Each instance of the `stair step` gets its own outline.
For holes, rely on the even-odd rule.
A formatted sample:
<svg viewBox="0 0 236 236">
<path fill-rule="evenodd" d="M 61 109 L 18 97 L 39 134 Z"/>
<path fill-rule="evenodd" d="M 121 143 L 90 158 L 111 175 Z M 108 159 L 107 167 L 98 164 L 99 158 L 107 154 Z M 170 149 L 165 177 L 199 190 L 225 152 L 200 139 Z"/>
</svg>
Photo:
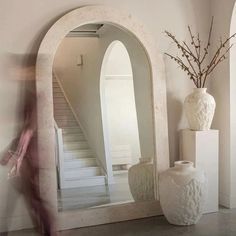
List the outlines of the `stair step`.
<svg viewBox="0 0 236 236">
<path fill-rule="evenodd" d="M 73 118 L 71 117 L 75 118 L 74 117 L 73 113 L 67 112 L 65 110 L 64 115 L 62 112 L 58 113 L 58 111 L 54 111 L 54 117 L 55 119 L 66 118 Z"/>
<path fill-rule="evenodd" d="M 66 103 L 54 103 L 54 109 L 70 109 L 69 105 Z"/>
<path fill-rule="evenodd" d="M 58 125 L 58 126 L 63 127 L 73 127 L 79 124 L 77 122 L 76 120 L 71 121 L 73 120 L 56 120 L 56 121 Z"/>
<path fill-rule="evenodd" d="M 82 132 L 81 128 L 77 125 L 78 126 L 70 127 L 64 127 L 62 131 L 63 134 L 81 134 Z"/>
<path fill-rule="evenodd" d="M 54 101 L 53 104 L 55 108 L 66 107 L 70 108 L 69 107 L 69 106 L 67 102 L 65 101 L 58 101 L 60 102 Z"/>
<path fill-rule="evenodd" d="M 69 107 L 63 108 L 56 108 L 54 105 L 54 115 L 60 115 L 73 114 Z"/>
<path fill-rule="evenodd" d="M 64 143 L 63 147 L 64 149 L 64 151 L 76 150 L 81 149 L 85 149 L 89 148 L 89 146 L 87 142 L 88 141 L 78 141 L 76 142 L 68 142 Z"/>
<path fill-rule="evenodd" d="M 100 167 L 86 167 L 82 168 L 68 168 L 64 170 L 64 176 L 66 180 L 69 179 L 78 179 L 88 177 L 97 176 L 101 175 L 101 171 Z"/>
<path fill-rule="evenodd" d="M 57 87 L 53 87 L 53 93 L 56 92 L 62 92 L 61 88 L 59 86 Z"/>
<path fill-rule="evenodd" d="M 91 196 L 103 196 L 105 195 L 103 194 L 107 194 L 108 189 L 109 188 L 105 185 L 94 188 L 81 188 L 74 190 L 76 189 L 66 190 L 67 191 L 60 190 L 60 196 L 62 196 L 66 199 L 75 198 L 81 198 L 79 197 L 84 196 L 86 197 L 91 194 L 96 194 Z M 95 202 L 97 199 L 98 198 L 94 198 Z M 95 177 L 91 177 L 89 178 L 93 178 Z M 78 190 L 82 190 L 82 192 L 80 191 Z"/>
<path fill-rule="evenodd" d="M 73 113 L 68 112 L 64 112 L 64 115 L 61 111 L 61 113 L 58 113 L 58 111 L 54 111 L 54 119 L 56 120 L 57 119 L 68 118 L 69 119 L 74 118 L 75 120 Z"/>
<path fill-rule="evenodd" d="M 55 100 L 59 98 L 64 98 L 64 95 L 59 93 L 57 93 L 55 94 L 54 92 L 53 97 L 54 103 L 55 105 Z"/>
<path fill-rule="evenodd" d="M 59 82 L 53 82 L 53 88 L 60 88 L 60 87 L 58 83 Z"/>
<path fill-rule="evenodd" d="M 53 89 L 53 93 L 55 94 L 56 93 L 60 93 L 64 95 L 62 89 L 60 88 L 59 90 L 58 87 L 54 88 Z"/>
<path fill-rule="evenodd" d="M 54 117 L 56 121 L 57 120 L 59 122 L 66 122 L 64 121 L 69 122 L 77 122 L 75 118 L 72 116 L 65 115 L 61 115 L 61 116 Z"/>
<path fill-rule="evenodd" d="M 54 95 L 59 94 L 60 94 L 64 95 L 61 89 L 59 91 L 58 88 L 55 92 L 54 90 L 55 89 L 52 90 Z"/>
<path fill-rule="evenodd" d="M 93 153 L 90 149 L 81 149 L 77 150 L 69 151 L 64 151 L 64 155 L 65 161 L 72 159 L 83 158 L 94 158 Z"/>
<path fill-rule="evenodd" d="M 60 89 L 55 88 L 54 90 L 53 88 L 53 94 L 58 94 L 56 93 L 63 94 L 64 95 L 62 90 Z"/>
<path fill-rule="evenodd" d="M 76 159 L 68 159 L 64 161 L 64 167 L 67 168 L 73 168 L 71 167 L 77 168 L 88 167 L 97 166 L 96 158 L 78 158 Z"/>
<path fill-rule="evenodd" d="M 64 184 L 63 189 L 72 188 L 84 187 L 93 186 L 105 185 L 106 184 L 106 180 L 105 176 L 93 176 L 95 177 L 90 177 L 79 179 L 68 179 L 64 181 Z"/>
<path fill-rule="evenodd" d="M 59 127 L 63 129 L 66 128 L 75 127 L 73 126 L 77 125 L 77 122 L 59 122 L 57 123 Z"/>
<path fill-rule="evenodd" d="M 62 92 L 53 92 L 53 96 L 54 100 L 56 98 L 64 98 L 64 96 Z"/>
<path fill-rule="evenodd" d="M 62 114 L 60 115 L 56 115 L 58 116 L 53 118 L 57 118 L 58 121 L 76 121 L 75 117 L 69 114 Z"/>
<path fill-rule="evenodd" d="M 70 141 L 84 141 L 85 139 L 84 135 L 82 134 L 84 133 L 76 134 L 70 133 L 68 134 L 63 134 L 63 141 L 64 143 Z"/>
<path fill-rule="evenodd" d="M 73 122 L 76 121 L 76 125 L 73 126 L 78 126 L 79 127 L 77 122 L 74 118 L 74 117 L 68 114 L 69 115 L 60 115 L 62 116 L 56 115 L 54 113 L 54 119 L 59 122 L 64 121 L 65 122 L 66 121 L 70 121 L 68 122 L 73 121 Z"/>
<path fill-rule="evenodd" d="M 68 104 L 65 98 L 63 97 L 54 97 L 53 99 L 53 103 L 56 104 L 62 104 L 60 103 L 64 104 L 64 103 Z"/>
<path fill-rule="evenodd" d="M 60 120 L 64 121 L 62 120 L 76 121 L 76 120 L 72 113 L 70 114 L 66 114 L 54 115 L 54 119 L 58 121 L 62 121 Z"/>
<path fill-rule="evenodd" d="M 53 98 L 53 102 L 54 106 L 56 106 L 62 104 L 67 104 L 68 106 L 68 104 L 65 98 L 61 97 L 62 98 Z"/>
<path fill-rule="evenodd" d="M 56 106 L 63 105 L 67 105 L 69 107 L 68 103 L 67 102 L 64 98 L 53 98 L 53 105 Z"/>
</svg>

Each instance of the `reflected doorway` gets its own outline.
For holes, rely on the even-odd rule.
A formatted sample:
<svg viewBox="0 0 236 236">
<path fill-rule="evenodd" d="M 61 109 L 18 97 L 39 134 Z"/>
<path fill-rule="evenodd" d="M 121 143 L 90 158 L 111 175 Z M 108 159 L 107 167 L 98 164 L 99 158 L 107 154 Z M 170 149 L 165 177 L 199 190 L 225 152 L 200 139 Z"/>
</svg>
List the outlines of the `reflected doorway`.
<svg viewBox="0 0 236 236">
<path fill-rule="evenodd" d="M 122 199 L 126 198 L 127 201 L 132 199 L 129 188 L 128 181 L 128 170 L 132 165 L 137 164 L 141 156 L 140 147 L 138 125 L 134 90 L 132 66 L 128 52 L 124 44 L 120 41 L 116 40 L 109 45 L 104 57 L 101 72 L 100 85 L 102 116 L 104 139 L 107 168 L 110 175 L 108 175 L 108 184 L 110 192 L 111 201 L 113 201 L 113 195 L 117 196 L 122 195 Z"/>
</svg>

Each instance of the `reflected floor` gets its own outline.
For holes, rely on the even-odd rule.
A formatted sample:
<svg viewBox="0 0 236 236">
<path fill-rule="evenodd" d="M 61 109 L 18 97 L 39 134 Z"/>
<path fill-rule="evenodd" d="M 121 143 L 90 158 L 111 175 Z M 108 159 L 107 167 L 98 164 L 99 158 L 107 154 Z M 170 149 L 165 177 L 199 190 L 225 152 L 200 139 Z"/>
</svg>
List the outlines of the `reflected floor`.
<svg viewBox="0 0 236 236">
<path fill-rule="evenodd" d="M 89 208 L 106 206 L 107 205 L 111 205 L 128 202 L 132 202 L 133 200 L 132 196 L 129 189 L 128 180 L 128 172 L 121 172 L 114 175 L 114 184 L 99 186 L 85 187 L 69 189 L 62 190 L 58 190 L 58 206 L 60 211 Z"/>
</svg>

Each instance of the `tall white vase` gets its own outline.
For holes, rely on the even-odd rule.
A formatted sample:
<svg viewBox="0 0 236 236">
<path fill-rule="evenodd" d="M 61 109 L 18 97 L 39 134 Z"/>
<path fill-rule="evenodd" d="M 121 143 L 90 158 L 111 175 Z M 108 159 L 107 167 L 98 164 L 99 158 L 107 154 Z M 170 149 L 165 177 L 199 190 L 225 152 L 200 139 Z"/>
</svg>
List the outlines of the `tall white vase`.
<svg viewBox="0 0 236 236">
<path fill-rule="evenodd" d="M 202 215 L 206 197 L 206 179 L 205 175 L 202 171 L 197 169 L 193 167 L 193 163 L 188 161 L 176 161 L 174 167 L 167 170 L 160 174 L 159 179 L 159 188 L 160 202 L 163 212 L 169 223 L 177 225 L 188 225 L 195 224 L 199 220 Z"/>
<path fill-rule="evenodd" d="M 207 88 L 195 88 L 193 92 L 189 95 L 186 98 L 184 102 L 184 108 L 191 131 L 192 130 L 209 130 L 213 119 L 216 105 L 214 97 L 210 95 L 210 94 L 206 92 Z"/>
<path fill-rule="evenodd" d="M 144 201 L 153 200 L 155 199 L 154 188 L 154 176 L 152 159 L 148 158 L 139 158 L 140 162 L 137 164 L 132 166 L 128 171 L 128 178 L 130 190 L 133 197 L 135 201 Z"/>
</svg>

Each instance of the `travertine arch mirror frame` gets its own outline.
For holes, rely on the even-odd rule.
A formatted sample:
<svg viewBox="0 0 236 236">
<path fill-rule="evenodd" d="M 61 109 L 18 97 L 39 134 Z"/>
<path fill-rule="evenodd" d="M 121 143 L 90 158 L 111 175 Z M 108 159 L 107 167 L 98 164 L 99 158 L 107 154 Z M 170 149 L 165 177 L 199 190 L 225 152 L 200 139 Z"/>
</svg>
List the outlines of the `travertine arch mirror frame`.
<svg viewBox="0 0 236 236">
<path fill-rule="evenodd" d="M 154 158 L 156 195 L 158 199 L 158 174 L 169 167 L 169 150 L 168 139 L 167 116 L 166 93 L 166 85 L 164 64 L 161 56 L 152 37 L 147 33 L 142 25 L 130 15 L 119 10 L 104 6 L 88 6 L 79 8 L 68 13 L 61 18 L 49 29 L 40 46 L 38 53 L 36 68 L 37 110 L 38 108 L 38 137 L 40 164 L 41 168 L 40 175 L 40 187 L 41 193 L 48 201 L 49 199 L 57 214 L 57 189 L 56 168 L 54 139 L 53 99 L 52 92 L 52 72 L 53 62 L 58 46 L 66 35 L 73 29 L 85 24 L 101 22 L 111 24 L 123 29 L 127 32 L 136 37 L 145 51 L 149 61 L 151 73 L 152 88 L 154 128 L 155 153 Z M 91 210 L 84 210 L 76 217 L 76 211 L 72 213 L 59 213 L 60 228 L 70 228 L 88 225 L 105 223 L 143 217 L 141 213 L 144 209 L 145 205 L 140 204 L 140 215 L 137 211 L 135 216 L 131 214 L 130 216 L 124 215 L 125 219 L 122 219 L 123 212 L 122 206 L 110 207 L 106 210 L 102 209 L 95 210 L 96 220 L 91 218 Z M 65 223 L 63 220 L 70 216 L 70 223 Z M 85 222 L 89 218 L 93 223 Z M 130 206 L 125 206 L 125 213 Z M 114 210 L 116 212 L 112 218 L 111 215 Z M 107 217 L 101 214 L 103 214 L 111 214 Z M 145 213 L 147 216 L 152 214 Z"/>
</svg>

